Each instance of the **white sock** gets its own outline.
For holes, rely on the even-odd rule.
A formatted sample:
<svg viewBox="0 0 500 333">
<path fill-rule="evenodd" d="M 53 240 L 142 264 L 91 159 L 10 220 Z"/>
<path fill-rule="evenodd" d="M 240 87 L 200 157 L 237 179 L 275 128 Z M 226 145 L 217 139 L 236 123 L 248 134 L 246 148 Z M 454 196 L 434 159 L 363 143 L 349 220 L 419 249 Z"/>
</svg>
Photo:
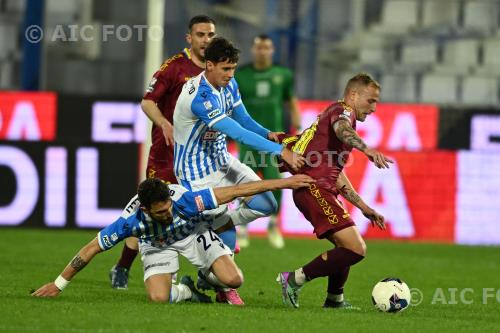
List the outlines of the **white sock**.
<svg viewBox="0 0 500 333">
<path fill-rule="evenodd" d="M 330 300 L 336 302 L 340 302 L 344 301 L 344 296 L 343 294 L 339 294 L 339 295 L 329 293 L 327 297 Z"/>
<path fill-rule="evenodd" d="M 264 213 L 254 210 L 250 209 L 245 202 L 241 201 L 239 206 L 236 210 L 232 210 L 230 213 L 230 217 L 232 221 L 235 226 L 241 225 L 245 225 L 253 221 L 258 218 L 266 216 Z"/>
<path fill-rule="evenodd" d="M 230 289 L 228 286 L 219 281 L 217 277 L 211 272 L 207 273 L 209 274 L 205 274 L 205 278 L 211 285 L 219 287 L 223 289 L 224 290 Z"/>
<path fill-rule="evenodd" d="M 276 215 L 272 215 L 271 214 L 270 219 L 268 226 L 268 229 L 275 228 L 277 225 L 277 217 Z"/>
<path fill-rule="evenodd" d="M 300 269 L 295 270 L 295 282 L 298 286 L 302 286 L 306 281 L 306 277 L 304 273 L 302 268 L 298 268 Z"/>
<path fill-rule="evenodd" d="M 192 297 L 192 293 L 190 289 L 185 285 L 181 284 L 176 285 L 172 284 L 170 292 L 170 303 L 178 303 L 185 300 L 189 299 Z"/>
</svg>

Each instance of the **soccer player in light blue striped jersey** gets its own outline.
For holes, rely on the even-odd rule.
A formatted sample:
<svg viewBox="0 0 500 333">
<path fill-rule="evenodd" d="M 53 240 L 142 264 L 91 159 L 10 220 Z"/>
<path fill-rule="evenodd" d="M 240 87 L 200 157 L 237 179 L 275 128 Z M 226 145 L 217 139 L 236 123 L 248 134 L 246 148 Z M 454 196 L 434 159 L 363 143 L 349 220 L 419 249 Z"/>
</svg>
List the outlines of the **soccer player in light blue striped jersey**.
<svg viewBox="0 0 500 333">
<path fill-rule="evenodd" d="M 259 181 L 233 186 L 195 191 L 190 191 L 179 185 L 168 185 L 156 178 L 150 178 L 139 184 L 138 193 L 127 205 L 118 219 L 100 231 L 95 238 L 82 248 L 54 282 L 47 283 L 31 294 L 40 297 L 56 297 L 69 283 L 74 276 L 89 263 L 96 254 L 109 249 L 128 237 L 133 236 L 139 238 L 139 246 L 144 268 L 144 280 L 149 298 L 156 302 L 170 302 L 175 303 L 185 300 L 200 302 L 211 302 L 209 297 L 197 291 L 191 278 L 187 276 L 183 277 L 177 285 L 172 284 L 172 275 L 179 270 L 178 255 L 182 255 L 207 276 L 211 283 L 223 288 L 238 288 L 243 282 L 243 275 L 230 256 L 231 252 L 212 230 L 202 212 L 213 209 L 236 198 L 284 188 L 298 188 L 308 186 L 314 179 L 304 175 L 297 175 L 286 179 Z"/>
<path fill-rule="evenodd" d="M 252 119 L 247 112 L 239 94 L 238 85 L 233 77 L 239 56 L 239 51 L 228 40 L 216 36 L 205 49 L 206 70 L 187 81 L 178 97 L 174 113 L 174 172 L 180 184 L 192 190 L 208 187 L 233 185 L 260 179 L 253 170 L 228 153 L 226 143 L 227 136 L 258 151 L 278 155 L 294 169 L 301 167 L 304 163 L 303 157 L 278 144 L 277 134 L 263 127 Z M 255 219 L 276 213 L 278 205 L 272 193 L 267 192 L 254 196 L 245 198 L 236 210 L 229 212 L 225 204 L 210 212 L 213 219 L 212 228 L 218 231 L 225 244 L 234 250 L 236 239 L 235 226 L 247 224 Z M 239 297 L 233 289 L 229 295 L 218 291 L 217 301 L 224 302 L 230 297 Z"/>
</svg>

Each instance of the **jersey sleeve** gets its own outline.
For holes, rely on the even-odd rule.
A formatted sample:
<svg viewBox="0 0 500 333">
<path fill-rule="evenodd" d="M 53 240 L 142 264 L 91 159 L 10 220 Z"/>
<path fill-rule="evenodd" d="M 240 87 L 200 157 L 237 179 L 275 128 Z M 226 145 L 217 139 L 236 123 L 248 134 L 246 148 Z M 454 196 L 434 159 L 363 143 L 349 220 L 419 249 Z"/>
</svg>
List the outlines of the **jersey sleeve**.
<svg viewBox="0 0 500 333">
<path fill-rule="evenodd" d="M 232 117 L 243 127 L 248 130 L 254 132 L 266 139 L 270 131 L 255 121 L 248 113 L 243 103 L 241 103 L 234 109 Z"/>
<path fill-rule="evenodd" d="M 344 109 L 340 112 L 331 112 L 330 119 L 330 125 L 334 125 L 339 119 L 347 120 L 352 127 L 353 125 L 355 116 L 353 111 L 350 111 L 346 109 Z"/>
<path fill-rule="evenodd" d="M 215 123 L 228 116 L 223 112 L 218 98 L 212 93 L 208 91 L 199 91 L 197 95 L 193 100 L 191 106 L 191 112 L 195 115 L 211 128 Z"/>
<path fill-rule="evenodd" d="M 233 100 L 233 108 L 235 108 L 242 103 L 241 95 L 239 89 L 239 87 L 237 82 L 234 77 L 230 82 L 228 86 L 228 88 L 232 96 Z"/>
<path fill-rule="evenodd" d="M 187 218 L 199 216 L 203 211 L 213 209 L 219 207 L 213 190 L 210 188 L 197 191 L 183 191 L 179 197 L 174 200 L 174 209 L 178 212 Z"/>
<path fill-rule="evenodd" d="M 285 77 L 283 89 L 284 89 L 283 93 L 283 97 L 285 101 L 289 101 L 295 95 L 294 92 L 294 77 L 292 71 L 288 69 L 286 69 L 285 73 Z"/>
<path fill-rule="evenodd" d="M 104 251 L 109 250 L 122 240 L 131 236 L 132 235 L 131 220 L 135 218 L 135 216 L 130 216 L 129 218 L 125 218 L 121 216 L 117 220 L 106 227 L 100 231 L 97 236 L 98 241 L 100 248 Z"/>
<path fill-rule="evenodd" d="M 165 63 L 153 76 L 149 84 L 143 97 L 143 99 L 155 101 L 153 102 L 157 103 L 171 88 L 171 84 L 175 73 L 175 67 L 171 65 L 165 67 Z"/>
<path fill-rule="evenodd" d="M 132 225 L 140 206 L 140 202 L 136 194 L 128 203 L 122 212 L 121 216 L 117 220 L 106 227 L 99 232 L 97 236 L 98 242 L 101 249 L 105 251 L 111 248 L 122 240 L 131 236 L 132 232 Z"/>
</svg>

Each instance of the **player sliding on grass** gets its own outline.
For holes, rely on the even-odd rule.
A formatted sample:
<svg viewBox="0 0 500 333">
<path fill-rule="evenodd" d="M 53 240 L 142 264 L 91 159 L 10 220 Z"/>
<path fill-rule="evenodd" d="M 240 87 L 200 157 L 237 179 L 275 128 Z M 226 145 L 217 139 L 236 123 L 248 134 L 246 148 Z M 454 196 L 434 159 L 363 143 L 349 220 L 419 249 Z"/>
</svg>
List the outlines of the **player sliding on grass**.
<svg viewBox="0 0 500 333">
<path fill-rule="evenodd" d="M 226 140 L 227 136 L 256 150 L 279 155 L 294 169 L 304 165 L 304 158 L 270 140 L 277 140 L 277 133 L 264 128 L 249 116 L 239 94 L 237 82 L 233 78 L 239 57 L 239 50 L 226 39 L 215 36 L 205 50 L 206 68 L 204 72 L 186 82 L 178 98 L 174 112 L 174 171 L 181 185 L 193 190 L 217 186 L 225 186 L 255 181 L 260 179 L 254 171 L 228 153 Z M 277 203 L 271 191 L 252 196 L 246 196 L 237 209 L 229 211 L 225 204 L 209 212 L 214 221 L 213 227 L 221 233 L 221 238 L 231 249 L 235 249 L 236 235 L 235 225 L 247 224 L 259 218 L 276 213 Z M 235 289 L 225 292 L 217 291 L 217 301 L 233 304 L 244 304 Z M 199 274 L 199 286 L 204 289 L 206 285 L 203 275 Z"/>
<path fill-rule="evenodd" d="M 182 255 L 201 271 L 211 283 L 222 288 L 238 288 L 243 282 L 243 276 L 231 257 L 229 249 L 212 230 L 202 211 L 213 209 L 238 197 L 243 197 L 274 190 L 286 188 L 296 189 L 314 183 L 313 179 L 305 175 L 297 175 L 286 179 L 257 181 L 233 186 L 204 189 L 192 192 L 179 185 L 167 185 L 158 178 L 151 178 L 144 181 L 139 185 L 138 194 L 133 197 L 117 220 L 99 232 L 97 236 L 80 250 L 55 281 L 46 284 L 31 294 L 40 297 L 55 297 L 67 286 L 74 276 L 90 262 L 96 254 L 109 249 L 128 237 L 133 236 L 139 238 L 139 248 L 143 261 L 145 286 L 149 297 L 152 301 L 176 303 L 185 300 L 200 302 L 211 302 L 209 297 L 198 292 L 189 276 L 182 277 L 178 285 L 172 284 L 172 274 L 179 270 L 178 254 Z"/>
<path fill-rule="evenodd" d="M 215 21 L 206 15 L 197 15 L 190 20 L 186 40 L 190 47 L 166 60 L 155 74 L 148 87 L 141 103 L 141 107 L 154 124 L 151 134 L 152 145 L 149 152 L 146 178 L 159 178 L 170 184 L 176 184 L 177 180 L 173 171 L 174 154 L 173 143 L 173 113 L 177 99 L 185 82 L 191 77 L 198 75 L 205 67 L 204 51 L 206 47 L 215 34 Z M 128 289 L 128 275 L 132 264 L 138 252 L 138 238 L 132 237 L 125 240 L 122 252 L 117 264 L 113 266 L 110 272 L 111 284 L 114 289 Z"/>
<path fill-rule="evenodd" d="M 293 196 L 295 204 L 314 227 L 314 232 L 319 239 L 325 238 L 335 245 L 334 249 L 327 251 L 297 270 L 290 272 L 281 272 L 276 280 L 281 284 L 284 303 L 299 308 L 298 297 L 300 289 L 306 282 L 319 277 L 328 277 L 328 294 L 323 306 L 337 308 L 353 308 L 350 304 L 344 300 L 343 288 L 348 276 L 350 267 L 363 259 L 366 253 L 366 245 L 354 223 L 336 196 L 340 194 L 362 211 L 365 216 L 375 225 L 381 229 L 385 229 L 384 217 L 371 208 L 359 197 L 342 170 L 353 147 L 360 150 L 379 168 L 387 168 L 392 161 L 376 150 L 368 147 L 356 132 L 356 121 L 364 121 L 369 114 L 375 112 L 381 86 L 367 74 L 359 74 L 349 80 L 344 91 L 344 99 L 332 104 L 318 116 L 317 120 L 298 137 L 283 138 L 283 143 L 299 154 L 309 157 L 308 162 L 299 172 L 309 175 L 317 181 L 308 188 L 294 189 Z"/>
</svg>

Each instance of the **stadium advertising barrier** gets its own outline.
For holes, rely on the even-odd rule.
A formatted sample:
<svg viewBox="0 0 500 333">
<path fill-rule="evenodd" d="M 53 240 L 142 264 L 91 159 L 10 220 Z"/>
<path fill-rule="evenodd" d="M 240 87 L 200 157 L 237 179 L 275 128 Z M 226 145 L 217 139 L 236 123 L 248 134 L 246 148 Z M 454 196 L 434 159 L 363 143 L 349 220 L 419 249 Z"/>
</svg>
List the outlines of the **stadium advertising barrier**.
<svg viewBox="0 0 500 333">
<path fill-rule="evenodd" d="M 379 104 L 377 111 L 356 127 L 368 144 L 381 150 L 396 162 L 389 169 L 379 170 L 357 151 L 353 153 L 351 162 L 345 170 L 355 187 L 368 204 L 386 216 L 388 230 L 383 232 L 371 227 L 362 214 L 350 204 L 345 205 L 364 236 L 368 238 L 407 239 L 411 240 L 455 242 L 463 244 L 500 244 L 500 167 L 500 153 L 494 153 L 500 150 L 500 112 L 484 110 L 441 110 L 431 105 Z M 294 206 L 291 191 L 286 190 L 283 195 L 281 215 L 281 227 L 284 233 L 298 235 L 311 235 L 313 228 Z M 303 127 L 307 127 L 330 102 L 326 101 L 300 101 L 303 118 Z M 266 220 L 262 219 L 249 225 L 251 231 L 261 233 L 266 231 Z M 457 129 L 442 121 L 443 116 L 457 120 Z M 449 150 L 451 147 L 459 149 L 470 148 L 474 150 Z M 449 117 L 447 112 L 455 112 Z M 464 138 L 464 131 L 469 137 Z"/>
<path fill-rule="evenodd" d="M 136 103 L 95 103 L 89 98 L 60 96 L 57 100 L 53 93 L 26 93 L 2 92 L 0 96 L 0 185 L 0 224 L 10 226 L 87 227 L 101 227 L 115 220 L 121 212 L 121 207 L 129 200 L 137 185 L 138 173 L 139 144 L 145 136 L 145 120 Z"/>
<path fill-rule="evenodd" d="M 433 105 L 380 104 L 377 111 L 364 122 L 358 122 L 358 130 L 368 144 L 381 150 L 396 161 L 388 170 L 378 170 L 359 152 L 354 153 L 346 171 L 353 184 L 367 203 L 384 214 L 387 220 L 388 229 L 385 233 L 372 228 L 359 211 L 350 205 L 346 207 L 366 238 L 385 238 L 453 242 L 468 244 L 500 244 L 500 209 L 497 198 L 500 194 L 500 147 L 500 112 L 480 110 L 453 110 L 457 131 L 443 120 L 449 110 L 441 110 Z M 139 146 L 146 136 L 146 120 L 137 103 L 115 101 L 109 102 L 95 98 L 59 96 L 49 93 L 32 94 L 16 93 L 0 93 L 0 177 L 2 188 L 0 192 L 0 224 L 14 226 L 81 227 L 102 227 L 116 218 L 135 191 L 138 177 Z M 294 206 L 291 191 L 285 191 L 282 202 L 281 227 L 285 234 L 312 235 L 312 227 Z M 330 102 L 324 101 L 300 101 L 304 127 L 307 127 Z M 249 225 L 251 232 L 262 233 L 266 231 L 266 219 L 261 219 Z M 464 140 L 464 127 L 469 138 Z"/>
</svg>

